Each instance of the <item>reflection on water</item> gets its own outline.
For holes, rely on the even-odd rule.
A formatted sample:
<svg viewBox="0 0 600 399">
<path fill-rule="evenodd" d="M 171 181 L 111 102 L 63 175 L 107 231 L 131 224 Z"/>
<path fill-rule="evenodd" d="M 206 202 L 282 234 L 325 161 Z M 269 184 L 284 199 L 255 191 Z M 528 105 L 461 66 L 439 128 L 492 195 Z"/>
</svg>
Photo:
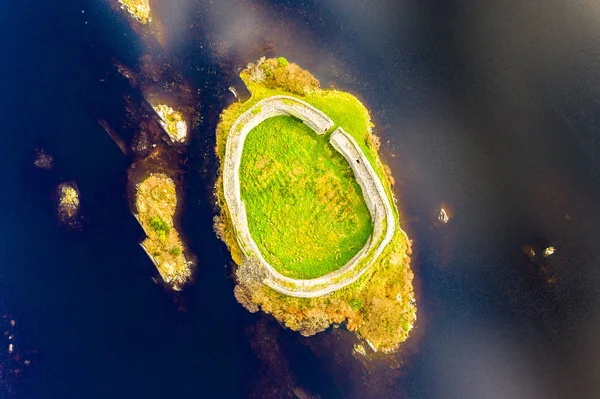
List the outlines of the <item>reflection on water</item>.
<svg viewBox="0 0 600 399">
<path fill-rule="evenodd" d="M 31 383 L 30 392 L 85 393 L 85 397 L 109 397 L 114 382 L 124 394 L 196 395 L 202 393 L 222 397 L 245 397 L 249 388 L 269 390 L 297 386 L 324 398 L 597 398 L 600 349 L 598 344 L 600 263 L 597 203 L 600 199 L 597 121 L 598 60 L 595 49 L 599 15 L 590 3 L 549 1 L 537 6 L 505 0 L 494 2 L 375 1 L 351 3 L 340 1 L 166 1 L 156 5 L 157 18 L 163 23 L 166 50 L 176 56 L 202 94 L 204 120 L 190 146 L 187 206 L 183 224 L 197 252 L 205 255 L 205 265 L 189 295 L 189 312 L 179 319 L 146 279 L 150 268 L 141 252 L 131 248 L 139 233 L 122 204 L 120 174 L 127 162 L 79 103 L 87 96 L 103 96 L 93 89 L 99 73 L 87 71 L 81 50 L 101 41 L 125 59 L 137 50 L 133 33 L 109 9 L 90 3 L 86 9 L 86 28 L 72 5 L 39 15 L 26 1 L 1 21 L 31 17 L 47 35 L 33 51 L 48 62 L 45 75 L 33 69 L 38 57 L 22 58 L 20 47 L 7 40 L 5 59 L 23 64 L 2 74 L 2 85 L 16 101 L 2 112 L 35 112 L 52 121 L 51 109 L 80 118 L 48 133 L 48 126 L 32 120 L 32 131 L 14 143 L 15 155 L 33 149 L 35 137 L 46 136 L 58 165 L 76 176 L 92 220 L 86 238 L 54 236 L 48 213 L 15 176 L 5 176 L 14 189 L 2 199 L 16 214 L 6 214 L 6 226 L 20 226 L 9 236 L 21 258 L 2 250 L 3 277 L 12 302 L 23 308 L 34 335 L 49 363 Z M 313 72 L 322 82 L 355 93 L 370 109 L 396 182 L 395 190 L 415 249 L 414 267 L 418 281 L 419 323 L 405 350 L 392 358 L 369 361 L 352 354 L 354 341 L 340 328 L 307 340 L 240 309 L 233 300 L 227 254 L 212 233 L 214 161 L 214 130 L 222 107 L 235 100 L 228 87 L 239 87 L 236 75 L 240 67 L 264 54 L 283 55 Z M 550 285 L 528 261 L 522 247 L 529 244 L 539 256 L 551 245 L 557 252 L 547 257 L 557 281 Z M 6 77 L 23 82 L 30 95 L 45 86 L 50 93 L 66 91 L 77 100 L 62 108 L 41 92 L 33 104 Z M 43 21 L 58 12 L 72 30 L 65 32 Z M 451 222 L 442 226 L 437 218 L 442 203 L 452 204 Z M 269 348 L 271 338 L 279 360 L 256 354 L 256 347 Z M 16 26 L 14 38 L 32 36 L 29 28 Z M 44 251 L 28 250 L 32 237 Z M 2 159 L 18 164 L 13 154 Z M 71 87 L 71 79 L 86 89 Z M 95 371 L 83 374 L 86 365 Z"/>
</svg>

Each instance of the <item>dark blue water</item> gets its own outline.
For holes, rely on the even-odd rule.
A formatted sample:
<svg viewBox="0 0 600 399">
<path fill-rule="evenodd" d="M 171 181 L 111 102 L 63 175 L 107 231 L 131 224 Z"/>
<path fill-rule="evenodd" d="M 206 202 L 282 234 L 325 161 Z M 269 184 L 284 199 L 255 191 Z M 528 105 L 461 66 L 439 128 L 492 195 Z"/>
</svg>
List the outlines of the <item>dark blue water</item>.
<svg viewBox="0 0 600 399">
<path fill-rule="evenodd" d="M 14 344 L 21 355 L 19 362 L 0 350 L 2 397 L 36 398 L 284 397 L 277 388 L 300 385 L 324 398 L 600 398 L 600 249 L 600 223 L 599 55 L 597 38 L 600 7 L 583 2 L 550 1 L 536 7 L 513 2 L 370 1 L 282 1 L 162 2 L 156 11 L 164 23 L 166 50 L 202 93 L 204 120 L 190 145 L 183 226 L 200 261 L 196 284 L 182 296 L 188 312 L 181 312 L 171 295 L 152 283 L 155 269 L 137 244 L 143 233 L 127 209 L 125 194 L 126 169 L 130 162 L 96 122 L 96 112 L 119 112 L 121 97 L 101 84 L 113 55 L 134 67 L 148 50 L 124 19 L 102 2 L 35 2 L 28 0 L 4 5 L 0 14 L 0 127 L 1 190 L 0 311 L 16 321 Z M 420 322 L 413 337 L 398 356 L 369 363 L 351 356 L 351 335 L 338 330 L 303 339 L 263 315 L 250 315 L 234 301 L 229 254 L 212 232 L 213 202 L 212 189 L 217 168 L 212 150 L 218 114 L 232 99 L 226 87 L 237 84 L 237 70 L 264 54 L 283 55 L 316 73 L 325 88 L 331 85 L 357 94 L 369 108 L 384 143 L 383 155 L 392 168 L 406 228 L 414 240 Z M 82 232 L 67 232 L 57 226 L 50 195 L 58 182 L 75 179 L 80 189 L 85 217 Z M 547 260 L 556 283 L 523 256 L 522 245 L 555 246 L 558 252 Z M 49 173 L 32 168 L 33 150 L 40 145 L 56 157 L 56 169 Z M 443 202 L 452 209 L 452 221 L 443 227 L 434 221 Z"/>
</svg>

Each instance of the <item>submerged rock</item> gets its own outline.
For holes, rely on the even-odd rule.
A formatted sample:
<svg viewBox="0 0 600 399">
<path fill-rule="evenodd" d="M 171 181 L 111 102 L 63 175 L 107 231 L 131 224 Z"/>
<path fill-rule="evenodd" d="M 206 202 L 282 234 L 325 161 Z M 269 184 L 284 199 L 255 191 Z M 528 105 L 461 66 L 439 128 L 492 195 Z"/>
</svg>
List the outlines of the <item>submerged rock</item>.
<svg viewBox="0 0 600 399">
<path fill-rule="evenodd" d="M 362 343 L 358 343 L 353 346 L 353 352 L 359 354 L 363 356 L 367 356 L 366 349 Z"/>
<path fill-rule="evenodd" d="M 554 267 L 549 262 L 548 257 L 554 254 L 556 250 L 554 246 L 550 246 L 542 247 L 545 249 L 537 251 L 532 245 L 526 245 L 522 247 L 524 253 L 527 257 L 529 266 L 533 268 L 542 279 L 551 284 L 555 284 L 557 281 L 557 275 Z"/>
<path fill-rule="evenodd" d="M 551 246 L 550 246 L 546 248 L 545 247 L 544 253 L 544 257 L 547 257 L 553 255 L 555 252 L 555 247 Z"/>
<path fill-rule="evenodd" d="M 36 158 L 34 162 L 34 166 L 40 169 L 51 171 L 54 167 L 54 157 L 46 153 L 44 149 L 37 149 L 35 150 L 36 154 Z"/>
<path fill-rule="evenodd" d="M 536 256 L 536 255 L 535 251 L 533 247 L 529 245 L 526 245 L 522 247 L 523 251 L 531 261 L 534 261 Z"/>
</svg>

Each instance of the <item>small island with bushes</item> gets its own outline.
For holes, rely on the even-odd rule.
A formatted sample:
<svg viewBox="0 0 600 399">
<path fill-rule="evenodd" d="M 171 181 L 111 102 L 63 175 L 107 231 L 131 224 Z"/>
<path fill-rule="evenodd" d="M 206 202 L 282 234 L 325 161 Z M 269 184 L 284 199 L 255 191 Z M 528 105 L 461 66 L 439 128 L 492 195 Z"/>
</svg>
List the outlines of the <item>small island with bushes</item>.
<svg viewBox="0 0 600 399">
<path fill-rule="evenodd" d="M 174 217 L 178 206 L 177 189 L 174 180 L 164 173 L 151 173 L 148 177 L 137 184 L 136 203 L 137 217 L 147 236 L 141 245 L 156 266 L 164 282 L 178 291 L 187 283 L 192 274 L 189 262 L 184 255 L 185 247 L 178 231 L 174 226 Z"/>
<path fill-rule="evenodd" d="M 261 310 L 271 314 L 284 325 L 305 335 L 311 335 L 342 323 L 363 338 L 374 351 L 393 351 L 407 338 L 416 320 L 416 309 L 410 265 L 411 242 L 401 228 L 392 190 L 393 178 L 378 156 L 379 140 L 373 133 L 369 113 L 358 99 L 342 91 L 321 89 L 319 82 L 312 74 L 282 57 L 251 63 L 240 75 L 252 95 L 248 101 L 235 103 L 223 111 L 217 130 L 217 152 L 221 165 L 215 192 L 221 212 L 215 219 L 215 230 L 228 247 L 236 265 L 236 299 L 251 312 Z"/>
<path fill-rule="evenodd" d="M 80 219 L 80 213 L 81 207 L 79 190 L 75 182 L 71 181 L 72 182 L 64 182 L 59 184 L 56 190 L 57 206 L 57 212 L 59 223 L 71 230 L 78 230 L 81 228 Z"/>
<path fill-rule="evenodd" d="M 132 161 L 127 171 L 127 198 L 132 213 L 143 229 L 143 238 L 140 244 L 158 271 L 160 277 L 153 280 L 175 292 L 181 291 L 194 280 L 194 273 L 197 260 L 189 248 L 180 222 L 185 203 L 185 197 L 183 188 L 185 171 L 185 155 L 191 132 L 200 120 L 198 107 L 199 99 L 190 82 L 173 68 L 168 56 L 142 56 L 139 69 L 133 69 L 116 59 L 112 60 L 113 65 L 104 82 L 106 89 L 121 94 L 123 99 L 119 106 L 113 106 L 120 111 L 98 115 L 98 122 L 115 142 L 124 155 L 131 157 Z"/>
<path fill-rule="evenodd" d="M 185 205 L 184 182 L 186 154 L 191 132 L 197 127 L 201 120 L 199 109 L 201 103 L 198 90 L 194 90 L 190 81 L 178 71 L 176 59 L 168 55 L 162 48 L 162 29 L 159 18 L 154 15 L 156 0 L 109 0 L 109 4 L 124 15 L 132 27 L 141 38 L 148 52 L 140 58 L 139 68 L 132 68 L 115 58 L 111 59 L 115 69 L 103 79 L 108 89 L 120 92 L 124 100 L 122 112 L 99 115 L 98 122 L 115 142 L 124 154 L 132 157 L 132 162 L 127 171 L 127 196 L 131 211 L 142 227 L 144 234 L 141 246 L 157 269 L 160 276 L 155 281 L 174 291 L 180 291 L 193 282 L 197 259 L 189 248 L 181 224 L 181 214 Z"/>
</svg>

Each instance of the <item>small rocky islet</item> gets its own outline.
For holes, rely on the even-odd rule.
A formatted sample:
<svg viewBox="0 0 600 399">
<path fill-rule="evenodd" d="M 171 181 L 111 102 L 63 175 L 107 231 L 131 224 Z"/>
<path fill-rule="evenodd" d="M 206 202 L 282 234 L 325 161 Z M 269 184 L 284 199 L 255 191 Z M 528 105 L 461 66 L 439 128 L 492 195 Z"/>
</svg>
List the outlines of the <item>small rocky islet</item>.
<svg viewBox="0 0 600 399">
<path fill-rule="evenodd" d="M 124 154 L 132 158 L 132 162 L 127 172 L 127 195 L 131 211 L 144 230 L 145 237 L 140 244 L 157 269 L 161 278 L 155 279 L 174 291 L 180 291 L 193 281 L 196 259 L 189 249 L 179 224 L 181 211 L 184 204 L 184 194 L 182 186 L 183 172 L 182 168 L 191 132 L 199 118 L 199 112 L 196 108 L 200 102 L 197 91 L 192 91 L 190 82 L 173 67 L 174 61 L 163 51 L 159 42 L 159 28 L 153 20 L 149 1 L 118 0 L 110 3 L 117 8 L 124 9 L 134 28 L 143 37 L 149 49 L 154 49 L 142 57 L 137 68 L 133 68 L 117 59 L 113 59 L 113 69 L 103 81 L 121 91 L 124 99 L 121 116 L 107 115 L 98 115 L 98 122 L 115 142 Z"/>
</svg>

